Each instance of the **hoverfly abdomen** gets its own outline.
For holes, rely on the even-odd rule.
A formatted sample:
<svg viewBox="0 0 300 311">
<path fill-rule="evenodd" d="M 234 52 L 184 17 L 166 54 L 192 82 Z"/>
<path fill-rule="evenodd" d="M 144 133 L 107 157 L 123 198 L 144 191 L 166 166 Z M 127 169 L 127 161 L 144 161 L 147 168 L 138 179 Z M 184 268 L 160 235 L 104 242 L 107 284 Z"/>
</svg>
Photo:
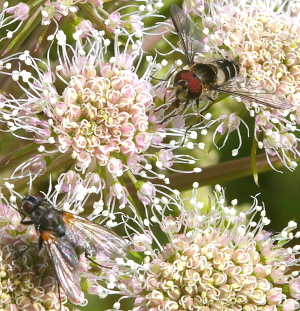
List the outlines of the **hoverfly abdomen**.
<svg viewBox="0 0 300 311">
<path fill-rule="evenodd" d="M 222 84 L 227 82 L 232 79 L 236 78 L 239 74 L 240 70 L 240 67 L 235 61 L 226 59 L 220 59 L 218 60 L 214 60 L 213 63 L 216 64 L 217 68 L 217 80 L 215 84 L 221 85 Z"/>
</svg>

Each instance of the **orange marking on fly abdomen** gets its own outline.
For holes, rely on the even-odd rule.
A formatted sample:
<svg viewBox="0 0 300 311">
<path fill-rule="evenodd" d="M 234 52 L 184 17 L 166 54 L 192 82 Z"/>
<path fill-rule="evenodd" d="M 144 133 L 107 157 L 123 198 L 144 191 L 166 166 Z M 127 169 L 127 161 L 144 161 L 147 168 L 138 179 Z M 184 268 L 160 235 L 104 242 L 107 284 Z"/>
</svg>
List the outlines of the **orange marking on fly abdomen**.
<svg viewBox="0 0 300 311">
<path fill-rule="evenodd" d="M 44 241 L 47 242 L 51 242 L 52 239 L 53 241 L 54 237 L 54 236 L 52 232 L 48 231 L 43 231 L 42 233 L 41 231 L 41 236 Z"/>
</svg>

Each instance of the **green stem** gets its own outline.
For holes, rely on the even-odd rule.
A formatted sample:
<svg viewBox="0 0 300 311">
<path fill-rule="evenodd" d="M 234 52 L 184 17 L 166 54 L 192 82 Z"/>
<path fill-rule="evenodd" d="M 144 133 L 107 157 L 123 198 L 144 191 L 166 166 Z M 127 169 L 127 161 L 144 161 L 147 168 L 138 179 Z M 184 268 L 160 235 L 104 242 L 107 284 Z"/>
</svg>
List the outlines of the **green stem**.
<svg viewBox="0 0 300 311">
<path fill-rule="evenodd" d="M 182 191 L 191 189 L 192 183 L 197 182 L 202 186 L 219 184 L 223 182 L 248 176 L 253 175 L 251 157 L 247 157 L 235 160 L 234 160 L 204 168 L 203 168 L 202 172 L 196 174 L 176 173 L 168 176 L 170 180 L 170 188 Z M 255 157 L 256 162 L 257 172 L 259 174 L 268 171 L 272 170 L 272 169 L 266 158 L 265 154 L 261 154 Z M 275 158 L 270 158 L 270 161 L 275 168 L 284 167 L 279 159 L 274 157 Z M 163 184 L 162 180 L 156 179 L 150 181 L 154 184 Z M 127 189 L 132 193 L 133 193 L 131 184 L 128 184 Z M 300 157 L 298 157 L 293 161 L 300 162 Z"/>
<path fill-rule="evenodd" d="M 18 50 L 19 48 L 22 44 L 28 37 L 41 21 L 41 20 L 36 17 L 41 14 L 38 8 L 37 7 L 30 18 L 29 18 L 24 26 L 25 27 L 20 28 L 19 33 L 14 36 L 12 40 L 9 41 L 9 44 L 0 51 L 0 55 L 4 55 L 9 51 L 11 54 Z"/>
</svg>

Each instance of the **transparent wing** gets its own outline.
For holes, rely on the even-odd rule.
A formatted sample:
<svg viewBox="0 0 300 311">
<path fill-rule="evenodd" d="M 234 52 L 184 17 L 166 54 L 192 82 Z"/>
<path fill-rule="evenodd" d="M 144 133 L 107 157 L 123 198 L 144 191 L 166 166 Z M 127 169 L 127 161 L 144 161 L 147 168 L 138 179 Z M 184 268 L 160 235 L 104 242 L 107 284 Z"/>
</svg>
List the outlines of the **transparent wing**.
<svg viewBox="0 0 300 311">
<path fill-rule="evenodd" d="M 80 298 L 82 294 L 80 286 L 80 277 L 78 271 L 78 257 L 75 250 L 68 240 L 64 237 L 58 237 L 52 233 L 48 231 L 41 232 L 41 236 L 45 245 L 60 285 L 63 289 L 65 293 L 71 301 L 76 301 Z"/>
<path fill-rule="evenodd" d="M 266 240 L 274 236 L 275 234 L 276 236 L 276 232 L 272 229 L 270 229 L 265 235 L 263 239 L 261 240 L 265 242 Z"/>
<path fill-rule="evenodd" d="M 85 252 L 89 256 L 93 256 L 100 252 L 110 258 L 121 257 L 126 256 L 128 252 L 128 248 L 127 244 L 124 239 L 119 236 L 112 231 L 100 225 L 90 221 L 87 219 L 67 212 L 63 212 L 62 215 L 64 222 L 66 226 L 66 237 L 72 244 Z"/>
<path fill-rule="evenodd" d="M 287 110 L 292 108 L 294 106 L 282 95 L 280 95 L 273 92 L 262 91 L 258 91 L 250 90 L 246 88 L 241 88 L 236 85 L 231 81 L 230 83 L 223 85 L 213 85 L 211 89 L 221 93 L 229 94 L 235 97 L 239 97 L 242 101 L 246 101 L 250 103 L 255 103 L 277 109 Z"/>
<path fill-rule="evenodd" d="M 199 53 L 203 51 L 204 47 L 204 43 L 202 41 L 202 37 L 201 37 L 199 28 L 191 21 L 181 8 L 180 8 L 175 4 L 170 5 L 170 12 L 171 18 L 178 36 L 180 41 L 180 43 L 189 65 L 193 63 L 193 58 L 194 60 L 195 53 Z"/>
</svg>

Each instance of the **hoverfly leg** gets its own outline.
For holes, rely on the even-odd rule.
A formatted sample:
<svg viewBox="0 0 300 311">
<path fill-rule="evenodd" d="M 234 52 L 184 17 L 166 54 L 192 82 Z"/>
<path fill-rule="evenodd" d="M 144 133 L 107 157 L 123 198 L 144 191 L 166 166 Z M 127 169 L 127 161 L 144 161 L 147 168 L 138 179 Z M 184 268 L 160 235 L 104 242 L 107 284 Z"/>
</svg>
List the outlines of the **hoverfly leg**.
<svg viewBox="0 0 300 311">
<path fill-rule="evenodd" d="M 102 265 L 93 260 L 91 257 L 90 258 L 86 252 L 85 255 L 86 258 L 97 266 L 98 266 L 102 268 L 109 268 L 109 267 Z"/>
<path fill-rule="evenodd" d="M 168 87 L 165 91 L 163 102 L 164 103 L 166 102 L 166 98 L 167 94 L 166 96 L 168 90 L 171 90 L 175 88 L 173 87 Z M 158 112 L 161 108 L 162 110 L 163 105 L 161 105 L 161 106 L 154 110 L 154 112 Z M 173 103 L 172 106 L 173 108 Z M 162 124 L 164 121 L 163 119 L 163 121 Z"/>
<path fill-rule="evenodd" d="M 204 107 L 206 108 L 202 110 L 201 113 L 203 113 L 210 109 L 210 108 L 215 102 L 213 98 L 209 96 L 207 96 L 207 98 L 210 102 L 207 107 Z"/>
<path fill-rule="evenodd" d="M 161 123 L 162 124 L 168 120 L 169 119 L 176 116 L 181 114 L 182 112 L 186 107 L 189 103 L 189 101 L 185 101 L 187 102 L 184 104 L 182 109 L 176 114 L 174 114 L 163 119 Z M 179 108 L 180 104 L 178 102 L 178 105 L 176 100 L 175 99 L 172 103 L 172 108 L 175 109 Z"/>
<path fill-rule="evenodd" d="M 161 106 L 156 109 L 154 109 L 154 112 L 158 112 L 161 108 L 162 110 L 162 106 Z"/>
<path fill-rule="evenodd" d="M 175 109 L 179 108 L 180 104 L 179 100 L 176 98 L 177 99 L 173 100 L 172 104 L 172 108 Z M 188 99 L 185 103 L 183 108 L 182 109 L 182 110 L 186 108 L 186 107 L 189 103 Z M 181 114 L 181 111 L 180 112 Z"/>
<path fill-rule="evenodd" d="M 178 67 L 174 69 L 169 75 L 166 79 L 159 79 L 152 76 L 151 75 L 151 79 L 153 79 L 159 81 L 168 81 L 174 73 L 179 67 Z"/>
<path fill-rule="evenodd" d="M 186 129 L 185 134 L 181 145 L 182 147 L 186 139 L 188 131 L 194 126 L 198 119 L 200 119 L 202 122 L 202 117 L 200 113 L 199 106 L 199 99 L 196 100 L 196 105 L 198 109 L 197 110 L 197 115 L 195 119 L 194 117 L 194 120 L 190 126 Z M 188 100 L 185 104 L 185 108 L 187 106 L 188 102 Z"/>
<path fill-rule="evenodd" d="M 207 99 L 211 101 L 212 102 L 211 105 L 215 102 L 213 98 L 209 96 L 207 96 Z"/>
<path fill-rule="evenodd" d="M 210 102 L 209 106 L 205 109 L 208 110 L 215 102 L 215 101 L 212 97 L 208 96 L 207 97 L 207 98 Z"/>
<path fill-rule="evenodd" d="M 43 240 L 41 236 L 40 235 L 38 244 L 39 246 L 40 251 L 43 245 Z"/>
</svg>

